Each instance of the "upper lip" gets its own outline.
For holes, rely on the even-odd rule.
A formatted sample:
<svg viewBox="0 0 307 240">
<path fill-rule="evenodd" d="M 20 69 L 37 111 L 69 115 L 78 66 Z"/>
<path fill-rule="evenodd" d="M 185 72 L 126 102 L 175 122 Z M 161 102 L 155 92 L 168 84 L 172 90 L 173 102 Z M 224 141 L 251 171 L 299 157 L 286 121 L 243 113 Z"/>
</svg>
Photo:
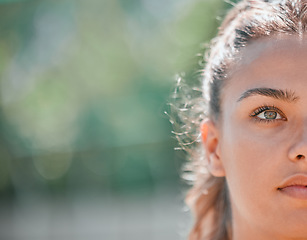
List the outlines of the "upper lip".
<svg viewBox="0 0 307 240">
<path fill-rule="evenodd" d="M 307 186 L 307 174 L 296 174 L 288 177 L 284 180 L 278 188 L 279 190 L 287 187 L 294 186 Z"/>
</svg>

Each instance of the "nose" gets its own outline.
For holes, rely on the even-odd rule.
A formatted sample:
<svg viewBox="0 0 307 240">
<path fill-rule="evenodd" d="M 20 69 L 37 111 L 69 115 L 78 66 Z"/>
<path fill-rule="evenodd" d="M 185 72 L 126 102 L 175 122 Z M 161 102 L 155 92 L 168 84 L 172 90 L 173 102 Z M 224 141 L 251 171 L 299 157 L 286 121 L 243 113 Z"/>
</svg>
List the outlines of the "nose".
<svg viewBox="0 0 307 240">
<path fill-rule="evenodd" d="M 301 131 L 300 132 L 300 133 L 296 140 L 289 150 L 288 156 L 290 160 L 294 162 L 300 160 L 306 159 L 307 157 L 307 126 L 305 126 L 305 129 Z"/>
</svg>

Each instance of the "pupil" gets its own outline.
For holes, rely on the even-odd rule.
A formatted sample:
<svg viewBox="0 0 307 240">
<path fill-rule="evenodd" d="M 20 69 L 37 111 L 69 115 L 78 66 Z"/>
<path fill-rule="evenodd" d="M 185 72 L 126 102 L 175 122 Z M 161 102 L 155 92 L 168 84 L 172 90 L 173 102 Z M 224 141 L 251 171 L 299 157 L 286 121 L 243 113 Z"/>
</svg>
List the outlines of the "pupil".
<svg viewBox="0 0 307 240">
<path fill-rule="evenodd" d="M 268 119 L 275 119 L 277 115 L 277 113 L 273 111 L 266 111 L 265 113 L 264 111 L 264 116 Z"/>
</svg>

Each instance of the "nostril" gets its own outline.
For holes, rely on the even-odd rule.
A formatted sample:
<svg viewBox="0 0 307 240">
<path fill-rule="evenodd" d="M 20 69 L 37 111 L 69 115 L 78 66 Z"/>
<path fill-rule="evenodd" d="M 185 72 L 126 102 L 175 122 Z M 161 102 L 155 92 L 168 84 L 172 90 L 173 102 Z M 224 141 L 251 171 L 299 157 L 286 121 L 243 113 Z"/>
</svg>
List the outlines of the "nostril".
<svg viewBox="0 0 307 240">
<path fill-rule="evenodd" d="M 300 154 L 301 155 L 297 155 L 297 159 L 301 159 L 305 157 L 304 156 Z"/>
</svg>

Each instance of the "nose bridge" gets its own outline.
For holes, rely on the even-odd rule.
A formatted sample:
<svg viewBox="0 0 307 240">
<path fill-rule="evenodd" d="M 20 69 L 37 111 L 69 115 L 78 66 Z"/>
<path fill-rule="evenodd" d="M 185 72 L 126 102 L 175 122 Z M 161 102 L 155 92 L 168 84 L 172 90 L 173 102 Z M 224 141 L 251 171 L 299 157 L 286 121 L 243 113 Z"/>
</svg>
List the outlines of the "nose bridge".
<svg viewBox="0 0 307 240">
<path fill-rule="evenodd" d="M 299 129 L 296 129 L 298 133 L 299 138 L 298 141 L 302 143 L 305 143 L 307 140 L 307 119 L 304 121 L 303 122 L 301 127 L 296 127 Z"/>
<path fill-rule="evenodd" d="M 293 137 L 294 141 L 292 146 L 290 149 L 289 154 L 289 158 L 292 160 L 302 159 L 301 158 L 307 159 L 307 118 L 300 124 L 296 124 L 298 125 L 294 126 Z"/>
</svg>

